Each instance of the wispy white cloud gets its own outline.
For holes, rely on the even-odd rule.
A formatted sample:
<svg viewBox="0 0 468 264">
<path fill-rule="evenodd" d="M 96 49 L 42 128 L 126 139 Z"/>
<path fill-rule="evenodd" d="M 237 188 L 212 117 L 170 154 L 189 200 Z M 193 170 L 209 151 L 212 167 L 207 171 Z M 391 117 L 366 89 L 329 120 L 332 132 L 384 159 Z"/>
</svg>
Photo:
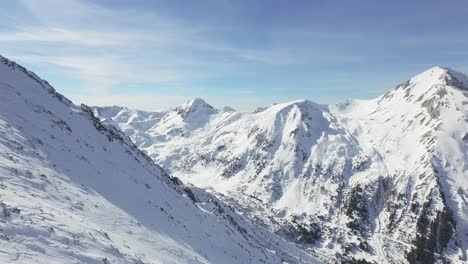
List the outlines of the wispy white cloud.
<svg viewBox="0 0 468 264">
<path fill-rule="evenodd" d="M 58 56 L 56 57 L 46 57 L 49 63 L 69 69 L 72 73 L 85 80 L 102 79 L 107 79 L 111 81 L 117 80 L 123 82 L 138 82 L 154 84 L 159 83 L 173 81 L 178 79 L 177 72 L 168 70 L 151 68 L 147 69 L 143 69 L 137 65 L 133 65 L 122 58 L 117 56 L 92 57 L 90 56 Z"/>
<path fill-rule="evenodd" d="M 118 95 L 112 88 L 117 85 L 137 83 L 148 86 L 161 84 L 185 82 L 196 74 L 189 72 L 182 72 L 170 59 L 178 54 L 172 54 L 166 50 L 180 43 L 183 35 L 188 35 L 195 29 L 185 29 L 173 21 L 157 17 L 153 14 L 142 13 L 130 15 L 126 12 L 111 10 L 77 0 L 49 0 L 39 1 L 22 0 L 22 4 L 38 22 L 27 26 L 21 25 L 14 31 L 9 30 L 0 32 L 0 41 L 4 47 L 16 47 L 7 54 L 12 54 L 14 59 L 53 69 L 64 78 L 69 77 L 80 80 L 80 88 L 72 91 L 72 96 L 84 102 L 99 100 L 104 104 L 108 102 L 108 98 L 117 99 L 116 103 L 120 102 L 122 98 L 137 98 L 136 102 L 143 102 L 154 97 L 147 94 L 140 96 L 141 92 L 135 89 L 132 96 L 126 95 Z M 158 25 L 148 30 L 143 25 L 149 20 L 153 21 L 152 25 Z M 131 18 L 136 26 L 125 26 L 119 27 L 118 24 L 128 25 Z M 187 63 L 191 58 L 186 58 Z"/>
<path fill-rule="evenodd" d="M 249 105 L 260 105 L 282 100 L 286 100 L 284 91 L 292 88 L 283 83 L 268 89 L 269 94 L 283 94 L 283 99 L 261 95 L 254 83 L 246 85 L 241 79 L 262 81 L 268 85 L 277 83 L 261 80 L 257 76 L 279 80 L 284 76 L 286 81 L 297 69 L 304 72 L 313 71 L 332 64 L 339 64 L 342 71 L 347 65 L 362 64 L 366 59 L 365 49 L 373 45 L 361 41 L 368 38 L 371 42 L 400 41 L 385 37 L 383 33 L 370 36 L 363 30 L 328 30 L 301 27 L 269 28 L 258 31 L 249 29 L 235 23 L 228 25 L 187 20 L 165 14 L 159 10 L 123 9 L 97 4 L 93 1 L 73 0 L 20 0 L 27 13 L 7 19 L 15 22 L 0 30 L 0 48 L 14 59 L 35 64 L 53 71 L 63 79 L 69 78 L 80 81 L 79 88 L 74 87 L 70 94 L 75 101 L 93 104 L 124 104 L 135 108 L 152 109 L 154 104 L 158 107 L 173 106 L 194 95 L 201 96 L 198 92 L 204 90 L 203 85 L 209 82 L 212 86 L 210 91 L 205 94 L 244 111 Z M 337 87 L 344 83 L 352 82 L 358 77 L 352 76 L 343 81 L 335 75 L 323 77 L 318 74 L 324 87 Z M 236 84 L 228 84 L 231 89 L 223 94 L 236 95 L 231 98 L 216 96 L 215 87 L 218 83 L 223 88 L 224 82 L 233 80 Z M 383 64 L 390 54 L 374 53 L 373 58 Z M 310 86 L 303 85 L 304 89 L 295 87 L 295 92 L 307 95 Z M 303 73 L 300 77 L 309 80 L 313 78 Z M 243 37 L 230 36 L 231 32 Z M 363 73 L 361 78 L 370 78 Z M 227 0 L 226 5 L 234 4 Z M 263 36 L 250 36 L 258 33 Z"/>
<path fill-rule="evenodd" d="M 165 69 L 149 68 L 139 67 L 119 56 L 113 56 L 109 55 L 101 56 L 85 56 L 51 55 L 36 55 L 22 56 L 20 55 L 16 57 L 22 61 L 27 61 L 38 65 L 53 66 L 58 67 L 61 73 L 83 81 L 86 85 L 83 89 L 82 93 L 111 91 L 112 86 L 121 83 L 138 83 L 153 84 L 165 83 L 178 80 L 178 72 Z M 96 94 L 90 94 L 91 97 Z"/>
<path fill-rule="evenodd" d="M 130 36 L 128 35 L 117 34 L 106 32 L 80 31 L 61 28 L 49 27 L 42 28 L 32 28 L 20 29 L 14 32 L 4 32 L 0 33 L 0 41 L 21 42 L 54 42 L 66 44 L 90 46 L 115 46 L 127 44 L 130 40 Z"/>
</svg>

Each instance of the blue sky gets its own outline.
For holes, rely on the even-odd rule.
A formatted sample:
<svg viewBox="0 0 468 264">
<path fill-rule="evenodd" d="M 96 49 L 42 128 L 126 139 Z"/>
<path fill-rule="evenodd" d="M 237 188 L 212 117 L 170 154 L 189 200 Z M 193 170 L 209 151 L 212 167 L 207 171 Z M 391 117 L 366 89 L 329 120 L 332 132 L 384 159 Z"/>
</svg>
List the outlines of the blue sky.
<svg viewBox="0 0 468 264">
<path fill-rule="evenodd" d="M 150 1 L 96 0 L 25 0 L 21 1 L 2 1 L 0 12 L 0 54 L 19 62 L 49 81 L 56 89 L 77 103 L 96 105 L 126 105 L 130 107 L 151 110 L 173 107 L 193 97 L 201 97 L 216 107 L 228 105 L 242 111 L 250 111 L 260 106 L 303 98 L 322 103 L 329 103 L 351 98 L 373 98 L 411 76 L 435 65 L 447 66 L 462 72 L 468 72 L 468 0 L 438 1 L 348 1 L 210 0 L 189 1 L 185 0 Z"/>
</svg>

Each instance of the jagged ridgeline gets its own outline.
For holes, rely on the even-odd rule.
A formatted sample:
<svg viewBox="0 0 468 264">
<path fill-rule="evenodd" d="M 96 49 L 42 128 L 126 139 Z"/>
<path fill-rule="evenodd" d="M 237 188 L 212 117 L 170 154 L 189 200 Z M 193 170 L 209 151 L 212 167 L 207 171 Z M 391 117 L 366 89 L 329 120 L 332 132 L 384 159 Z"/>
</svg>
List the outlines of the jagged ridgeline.
<svg viewBox="0 0 468 264">
<path fill-rule="evenodd" d="M 264 228 L 259 227 L 214 196 L 201 189 L 184 185 L 178 178 L 170 176 L 116 127 L 102 122 L 94 116 L 92 109 L 84 105 L 77 106 L 54 90 L 48 83 L 14 62 L 0 56 L 0 263 L 93 263 L 97 264 L 120 263 L 320 263 L 314 257 Z"/>
<path fill-rule="evenodd" d="M 230 108 L 216 109 L 200 99 L 193 100 L 175 109 L 162 112 L 146 112 L 117 107 L 93 107 L 94 113 L 107 123 L 120 127 L 149 156 L 172 174 L 201 188 L 207 188 L 256 223 L 303 247 L 328 262 L 383 263 L 467 263 L 468 220 L 468 77 L 448 68 L 434 67 L 406 81 L 379 97 L 371 100 L 350 100 L 332 105 L 322 105 L 306 100 L 283 103 L 259 109 L 252 113 L 239 113 Z"/>
</svg>

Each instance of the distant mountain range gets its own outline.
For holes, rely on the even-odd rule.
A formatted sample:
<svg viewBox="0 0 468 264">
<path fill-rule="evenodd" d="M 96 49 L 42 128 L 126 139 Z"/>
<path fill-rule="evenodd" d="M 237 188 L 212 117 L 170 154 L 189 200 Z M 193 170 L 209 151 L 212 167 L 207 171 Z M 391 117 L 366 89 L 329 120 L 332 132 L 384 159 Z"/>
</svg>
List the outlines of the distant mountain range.
<svg viewBox="0 0 468 264">
<path fill-rule="evenodd" d="M 331 105 L 320 105 L 307 100 L 278 104 L 249 113 L 239 113 L 227 107 L 219 111 L 200 99 L 194 99 L 172 110 L 161 112 L 147 112 L 118 107 L 93 107 L 92 111 L 107 126 L 119 128 L 144 152 L 171 174 L 197 187 L 207 190 L 255 223 L 302 247 L 326 262 L 341 263 L 467 263 L 468 237 L 468 77 L 448 68 L 434 67 L 404 82 L 375 100 L 351 100 Z"/>
</svg>

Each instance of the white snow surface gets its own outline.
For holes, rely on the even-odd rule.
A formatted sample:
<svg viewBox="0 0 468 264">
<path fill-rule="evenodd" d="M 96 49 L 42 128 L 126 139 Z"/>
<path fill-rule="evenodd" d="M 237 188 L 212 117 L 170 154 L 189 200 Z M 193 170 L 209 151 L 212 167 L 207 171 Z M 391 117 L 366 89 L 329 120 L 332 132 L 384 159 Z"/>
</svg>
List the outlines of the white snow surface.
<svg viewBox="0 0 468 264">
<path fill-rule="evenodd" d="M 111 119 L 149 156 L 172 174 L 201 188 L 208 189 L 254 221 L 295 242 L 302 244 L 324 260 L 333 262 L 349 258 L 364 259 L 378 263 L 402 263 L 411 262 L 410 250 L 416 252 L 418 236 L 428 237 L 432 235 L 437 238 L 436 249 L 432 249 L 434 262 L 451 261 L 455 263 L 466 263 L 468 244 L 468 77 L 444 67 L 434 67 L 414 77 L 376 99 L 368 100 L 350 100 L 332 105 L 320 105 L 307 100 L 300 100 L 259 109 L 252 113 L 216 110 L 200 99 L 196 99 L 178 108 L 164 112 L 146 113 L 121 108 L 95 107 L 93 112 L 102 119 Z M 313 225 L 320 228 L 320 237 L 308 241 L 301 229 L 313 230 Z M 431 223 L 438 232 L 433 234 L 429 230 Z M 427 242 L 420 252 L 429 252 Z M 449 233 L 448 239 L 440 238 Z"/>
<path fill-rule="evenodd" d="M 6 58 L 0 57 L 0 263 L 223 263 L 320 263 L 316 259 L 266 229 L 256 226 L 212 195 L 198 188 L 185 186 L 176 178 L 171 177 L 133 144 L 131 140 L 113 126 L 122 122 L 131 120 L 134 128 L 145 130 L 164 120 L 165 115 L 157 113 L 148 113 L 115 107 L 107 108 L 107 113 L 113 114 L 113 120 L 102 123 L 95 117 L 89 107 L 75 105 L 34 74 Z M 191 122 L 190 111 L 200 111 L 206 115 L 219 113 L 196 100 L 180 110 L 189 112 L 187 118 L 168 121 L 166 127 L 175 127 L 177 122 Z M 199 120 L 197 116 L 193 116 L 193 120 Z"/>
</svg>

